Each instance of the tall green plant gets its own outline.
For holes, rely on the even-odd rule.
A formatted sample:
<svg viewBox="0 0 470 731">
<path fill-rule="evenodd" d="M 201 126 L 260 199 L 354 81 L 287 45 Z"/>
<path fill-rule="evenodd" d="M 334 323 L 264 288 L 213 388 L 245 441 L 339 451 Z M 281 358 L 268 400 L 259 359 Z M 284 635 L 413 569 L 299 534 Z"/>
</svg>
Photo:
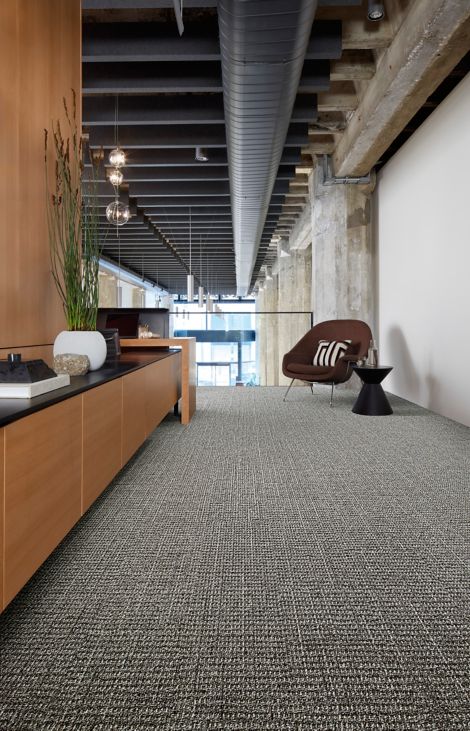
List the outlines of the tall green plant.
<svg viewBox="0 0 470 731">
<path fill-rule="evenodd" d="M 51 142 L 45 129 L 45 157 L 47 206 L 51 267 L 51 272 L 62 302 L 68 330 L 96 330 L 99 295 L 99 265 L 100 249 L 98 225 L 98 212 L 96 200 L 96 172 L 92 164 L 89 180 L 83 181 L 84 164 L 81 134 L 77 122 L 76 94 L 72 90 L 72 111 L 71 115 L 64 97 L 63 102 L 67 124 L 67 136 L 63 136 L 59 121 L 52 122 Z M 55 157 L 54 184 L 50 185 L 48 170 L 50 152 Z"/>
</svg>

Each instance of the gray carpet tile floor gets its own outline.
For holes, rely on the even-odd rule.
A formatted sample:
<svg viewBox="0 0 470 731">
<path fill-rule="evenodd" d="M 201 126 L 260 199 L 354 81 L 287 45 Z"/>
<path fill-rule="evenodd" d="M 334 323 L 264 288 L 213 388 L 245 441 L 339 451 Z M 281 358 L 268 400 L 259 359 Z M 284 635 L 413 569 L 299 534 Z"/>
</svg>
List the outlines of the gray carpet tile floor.
<svg viewBox="0 0 470 731">
<path fill-rule="evenodd" d="M 329 409 L 327 389 L 312 396 L 307 388 L 294 389 L 289 403 L 282 403 L 282 388 L 200 389 L 197 415 L 188 427 L 169 416 L 1 616 L 0 731 L 151 731 L 357 731 L 470 730 L 469 573 L 470 429 L 392 397 L 393 417 L 363 417 L 351 414 L 352 392 L 338 392 L 335 408 Z"/>
</svg>

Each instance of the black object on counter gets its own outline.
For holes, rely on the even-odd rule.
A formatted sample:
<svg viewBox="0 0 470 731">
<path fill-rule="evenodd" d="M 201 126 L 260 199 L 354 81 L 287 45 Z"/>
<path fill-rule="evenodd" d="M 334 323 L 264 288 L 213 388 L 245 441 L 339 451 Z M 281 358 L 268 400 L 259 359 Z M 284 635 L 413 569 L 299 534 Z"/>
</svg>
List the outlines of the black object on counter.
<svg viewBox="0 0 470 731">
<path fill-rule="evenodd" d="M 41 359 L 26 361 L 21 361 L 21 354 L 9 353 L 6 361 L 0 361 L 0 383 L 8 384 L 17 383 L 29 384 L 56 377 L 56 373 Z"/>
<path fill-rule="evenodd" d="M 119 337 L 119 332 L 118 328 L 106 328 L 97 330 L 103 335 L 106 342 L 107 349 L 107 353 L 106 360 L 114 358 L 120 355 L 121 353 Z"/>
</svg>

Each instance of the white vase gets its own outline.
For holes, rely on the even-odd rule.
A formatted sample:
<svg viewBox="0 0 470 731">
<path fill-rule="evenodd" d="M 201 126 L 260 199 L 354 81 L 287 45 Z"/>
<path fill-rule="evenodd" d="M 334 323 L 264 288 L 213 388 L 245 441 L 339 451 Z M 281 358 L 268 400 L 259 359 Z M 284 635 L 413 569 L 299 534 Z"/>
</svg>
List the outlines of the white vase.
<svg viewBox="0 0 470 731">
<path fill-rule="evenodd" d="M 90 363 L 90 370 L 97 370 L 104 364 L 107 353 L 106 341 L 101 333 L 97 331 L 63 331 L 58 334 L 55 340 L 53 348 L 53 354 L 56 355 L 67 353 L 71 353 L 88 356 Z"/>
</svg>

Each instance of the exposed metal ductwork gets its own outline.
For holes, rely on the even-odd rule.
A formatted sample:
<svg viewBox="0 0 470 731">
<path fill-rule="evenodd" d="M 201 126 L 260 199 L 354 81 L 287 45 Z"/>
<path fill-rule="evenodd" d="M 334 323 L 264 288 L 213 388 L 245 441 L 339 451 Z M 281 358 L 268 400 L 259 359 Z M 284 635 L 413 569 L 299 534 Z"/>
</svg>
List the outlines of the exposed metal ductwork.
<svg viewBox="0 0 470 731">
<path fill-rule="evenodd" d="M 292 113 L 318 0 L 220 0 L 218 10 L 224 99 L 237 282 L 237 294 L 242 297 L 247 294 L 272 192 Z"/>
</svg>

